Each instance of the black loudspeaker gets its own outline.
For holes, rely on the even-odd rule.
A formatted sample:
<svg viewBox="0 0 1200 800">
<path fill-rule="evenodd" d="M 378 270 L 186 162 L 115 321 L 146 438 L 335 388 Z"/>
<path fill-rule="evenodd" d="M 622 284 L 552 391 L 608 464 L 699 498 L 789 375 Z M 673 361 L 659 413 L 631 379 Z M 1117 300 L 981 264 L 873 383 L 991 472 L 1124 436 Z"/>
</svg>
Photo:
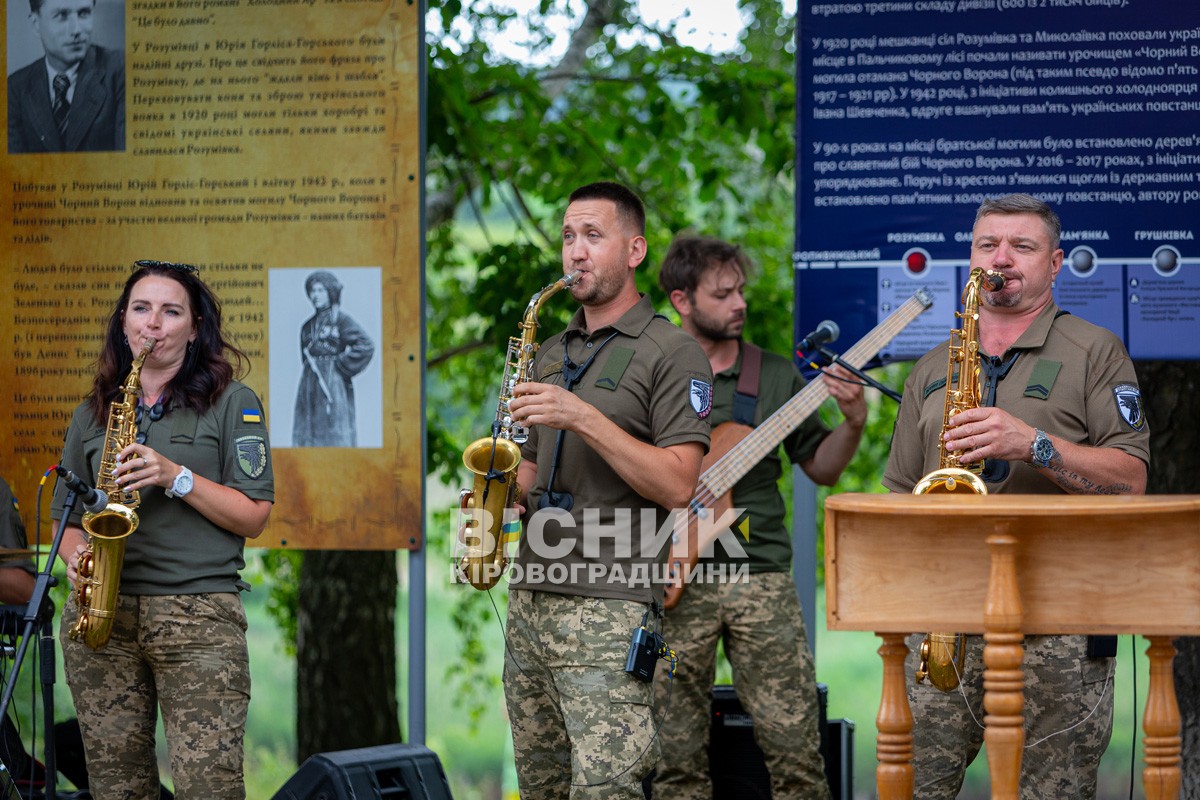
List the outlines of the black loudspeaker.
<svg viewBox="0 0 1200 800">
<path fill-rule="evenodd" d="M 770 780 L 763 753 L 754 740 L 752 719 L 742 706 L 733 686 L 714 686 L 712 690 L 712 714 L 710 736 L 709 761 L 714 800 L 771 800 Z M 818 683 L 820 748 L 833 800 L 850 800 L 853 796 L 853 722 L 848 720 L 827 720 L 827 686 Z"/>
<path fill-rule="evenodd" d="M 307 758 L 294 776 L 273 796 L 273 800 L 453 800 L 446 777 L 437 755 L 424 746 L 412 744 L 392 744 L 382 746 L 318 754 Z"/>
</svg>

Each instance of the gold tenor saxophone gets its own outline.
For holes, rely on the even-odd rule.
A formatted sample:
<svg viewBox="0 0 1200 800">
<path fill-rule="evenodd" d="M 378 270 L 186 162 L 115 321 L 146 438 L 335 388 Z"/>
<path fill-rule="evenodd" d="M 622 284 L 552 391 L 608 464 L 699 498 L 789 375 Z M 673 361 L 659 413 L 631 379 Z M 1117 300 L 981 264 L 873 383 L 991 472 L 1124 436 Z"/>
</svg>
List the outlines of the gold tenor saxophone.
<svg viewBox="0 0 1200 800">
<path fill-rule="evenodd" d="M 984 462 L 978 461 L 965 466 L 958 461 L 961 453 L 948 451 L 944 439 L 950 420 L 959 412 L 980 406 L 978 313 L 979 295 L 984 285 L 991 291 L 1000 291 L 1005 281 L 999 272 L 987 272 L 977 267 L 972 269 L 962 295 L 963 312 L 954 312 L 957 319 L 961 320 L 961 328 L 951 331 L 946 382 L 946 395 L 943 422 L 939 439 L 939 468 L 924 476 L 912 490 L 915 495 L 952 493 L 959 491 L 980 495 L 989 493 L 980 475 Z M 918 684 L 928 677 L 932 685 L 943 691 L 950 691 L 958 686 L 965 659 L 964 635 L 960 633 L 932 633 L 927 634 L 919 649 L 920 662 L 915 677 Z"/>
<path fill-rule="evenodd" d="M 462 525 L 466 549 L 458 564 L 460 575 L 476 589 L 485 590 L 495 585 L 506 567 L 504 544 L 511 538 L 506 521 L 510 508 L 519 497 L 520 489 L 516 480 L 517 468 L 521 460 L 520 445 L 528 439 L 528 429 L 513 420 L 508 408 L 514 385 L 531 380 L 533 361 L 539 346 L 536 337 L 540 307 L 553 295 L 575 283 L 582 273 L 575 271 L 536 292 L 530 299 L 519 327 L 519 336 L 510 338 L 495 417 L 490 435 L 476 440 L 463 451 L 464 465 L 475 474 L 473 488 L 463 490 L 460 495 L 460 509 L 465 519 Z"/>
<path fill-rule="evenodd" d="M 102 647 L 111 635 L 119 589 L 126 539 L 137 527 L 139 522 L 135 509 L 140 503 L 140 492 L 123 490 L 116 482 L 117 454 L 135 441 L 137 432 L 136 411 L 140 389 L 140 372 L 145 359 L 154 348 L 156 340 L 148 339 L 135 360 L 118 396 L 111 405 L 96 486 L 111 499 L 104 510 L 83 514 L 82 523 L 87 535 L 87 548 L 78 561 L 76 587 L 79 616 L 69 635 L 74 640 L 82 639 L 91 650 Z"/>
</svg>

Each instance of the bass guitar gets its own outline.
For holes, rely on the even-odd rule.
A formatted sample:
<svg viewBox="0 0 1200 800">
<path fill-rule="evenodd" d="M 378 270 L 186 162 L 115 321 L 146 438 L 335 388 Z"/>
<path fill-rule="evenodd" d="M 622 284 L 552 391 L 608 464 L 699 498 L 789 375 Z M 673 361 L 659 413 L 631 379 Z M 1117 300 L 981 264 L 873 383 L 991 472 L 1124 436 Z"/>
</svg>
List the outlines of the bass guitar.
<svg viewBox="0 0 1200 800">
<path fill-rule="evenodd" d="M 666 588 L 665 607 L 670 609 L 677 605 L 684 591 L 687 577 L 699 559 L 727 528 L 712 524 L 732 508 L 731 489 L 749 470 L 771 452 L 828 398 L 829 394 L 823 380 L 813 380 L 756 428 L 730 421 L 717 426 L 712 433 L 710 449 L 703 462 L 696 493 L 688 504 L 685 534 L 682 516 L 678 519 L 669 563 L 671 579 Z M 841 356 L 840 360 L 860 369 L 906 327 L 934 303 L 929 290 L 921 289 Z"/>
</svg>

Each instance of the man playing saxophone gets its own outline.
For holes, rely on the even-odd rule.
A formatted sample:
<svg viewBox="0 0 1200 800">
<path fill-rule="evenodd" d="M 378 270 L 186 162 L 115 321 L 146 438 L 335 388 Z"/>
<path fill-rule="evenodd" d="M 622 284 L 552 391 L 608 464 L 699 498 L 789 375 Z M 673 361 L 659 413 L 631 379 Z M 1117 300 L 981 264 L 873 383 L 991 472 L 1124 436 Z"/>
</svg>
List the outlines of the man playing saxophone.
<svg viewBox="0 0 1200 800">
<path fill-rule="evenodd" d="M 943 432 L 947 351 L 944 343 L 917 362 L 906 384 L 883 482 L 892 491 L 909 493 L 922 477 L 939 466 L 939 437 L 964 465 L 984 461 L 983 478 L 989 493 L 1141 494 L 1145 491 L 1150 438 L 1133 364 L 1118 336 L 1056 307 L 1052 284 L 1062 265 L 1059 218 L 1044 202 L 1020 193 L 982 202 L 973 229 L 970 267 L 999 272 L 1005 280 L 998 291 L 984 288 L 978 310 L 980 406 L 952 415 Z M 1111 735 L 1113 662 L 1102 643 L 1083 636 L 1030 636 L 1025 638 L 1025 749 L 1020 786 L 1021 798 L 1090 798 L 1096 795 L 1097 767 Z M 982 637 L 966 636 L 966 657 L 960 691 L 943 692 L 927 683 L 916 685 L 917 649 L 923 633 L 909 639 L 908 690 L 914 716 L 914 779 L 918 798 L 955 798 L 965 772 L 983 744 L 983 688 Z M 930 594 L 920 602 L 955 602 L 939 596 L 937 574 L 929 576 Z"/>
<path fill-rule="evenodd" d="M 219 303 L 191 265 L 143 260 L 137 264 L 109 318 L 91 392 L 74 413 L 66 435 L 61 465 L 109 494 L 109 509 L 129 491 L 139 494 L 136 529 L 125 538 L 123 558 L 109 578 L 121 579 L 108 642 L 93 645 L 70 633 L 81 614 L 74 592 L 63 609 L 60 636 L 66 673 L 82 731 L 92 797 L 155 800 L 160 793 L 154 732 L 160 703 L 176 795 L 183 800 L 242 800 L 244 796 L 242 751 L 250 688 L 245 616 L 239 595 L 244 542 L 263 532 L 273 503 L 273 476 L 262 405 L 253 390 L 235 379 L 235 369 L 249 362 L 222 329 Z M 80 583 L 80 555 L 106 546 L 95 538 L 87 544 L 78 509 L 73 510 L 60 549 L 72 587 Z M 112 442 L 110 410 L 127 403 L 137 407 L 129 440 Z M 141 354 L 140 398 L 125 398 L 126 379 L 133 371 L 136 354 Z M 53 517 L 62 518 L 66 493 L 61 482 L 55 493 Z"/>
<path fill-rule="evenodd" d="M 653 618 L 652 602 L 663 593 L 652 577 L 664 564 L 670 537 L 668 510 L 682 508 L 691 497 L 708 443 L 712 377 L 705 354 L 692 338 L 655 312 L 648 299 L 636 290 L 635 271 L 646 256 L 645 213 L 641 200 L 623 185 L 605 182 L 584 186 L 571 193 L 562 226 L 563 272 L 582 272 L 569 291 L 581 307 L 563 332 L 547 338 L 537 353 L 532 380 L 515 385 L 509 407 L 516 422 L 530 428 L 517 478 L 526 490 L 527 523 L 516 558 L 509 599 L 504 683 L 521 797 L 530 800 L 581 798 L 644 798 L 641 781 L 657 762 L 652 683 L 626 669 L 632 642 Z"/>
</svg>

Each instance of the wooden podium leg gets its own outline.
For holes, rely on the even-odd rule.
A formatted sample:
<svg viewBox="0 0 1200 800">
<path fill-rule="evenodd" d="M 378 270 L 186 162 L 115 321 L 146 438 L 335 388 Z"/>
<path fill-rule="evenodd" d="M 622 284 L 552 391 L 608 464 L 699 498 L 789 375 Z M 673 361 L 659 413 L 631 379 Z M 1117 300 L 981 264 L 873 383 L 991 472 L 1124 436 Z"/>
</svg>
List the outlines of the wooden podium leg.
<svg viewBox="0 0 1200 800">
<path fill-rule="evenodd" d="M 1149 684 L 1143 723 L 1145 755 L 1145 765 L 1143 777 L 1146 800 L 1177 800 L 1181 790 L 1181 719 L 1174 686 L 1173 665 L 1176 650 L 1170 637 L 1150 636 L 1147 651 L 1149 662 Z"/>
<path fill-rule="evenodd" d="M 1016 537 L 1007 532 L 1007 522 L 998 521 L 995 532 L 987 540 L 991 556 L 991 566 L 984 618 L 984 682 L 985 738 L 993 800 L 1017 800 L 1024 735 L 1023 724 L 1023 637 L 1021 630 L 1022 610 L 1015 564 Z"/>
<path fill-rule="evenodd" d="M 878 651 L 883 661 L 883 680 L 880 709 L 877 718 L 877 788 L 879 800 L 911 800 L 914 788 L 913 768 L 911 763 L 913 750 L 912 737 L 913 718 L 905 687 L 904 663 L 908 652 L 904 634 L 878 634 L 884 642 Z"/>
</svg>

